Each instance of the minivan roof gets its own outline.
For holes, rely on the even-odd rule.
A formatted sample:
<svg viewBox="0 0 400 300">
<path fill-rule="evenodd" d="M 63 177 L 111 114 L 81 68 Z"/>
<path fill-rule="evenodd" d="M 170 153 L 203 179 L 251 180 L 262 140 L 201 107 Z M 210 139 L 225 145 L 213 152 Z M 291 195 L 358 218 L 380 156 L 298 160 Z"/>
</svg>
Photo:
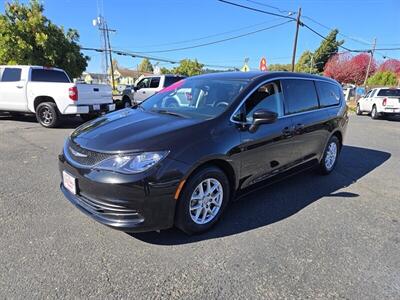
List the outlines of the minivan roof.
<svg viewBox="0 0 400 300">
<path fill-rule="evenodd" d="M 312 79 L 316 79 L 330 81 L 338 85 L 338 82 L 330 78 L 306 73 L 288 72 L 275 71 L 271 72 L 267 71 L 268 72 L 262 71 L 255 71 L 245 72 L 235 71 L 233 72 L 222 72 L 205 74 L 196 76 L 197 77 L 213 79 L 224 79 L 245 80 L 266 79 L 272 79 L 276 77 L 299 78 Z"/>
</svg>

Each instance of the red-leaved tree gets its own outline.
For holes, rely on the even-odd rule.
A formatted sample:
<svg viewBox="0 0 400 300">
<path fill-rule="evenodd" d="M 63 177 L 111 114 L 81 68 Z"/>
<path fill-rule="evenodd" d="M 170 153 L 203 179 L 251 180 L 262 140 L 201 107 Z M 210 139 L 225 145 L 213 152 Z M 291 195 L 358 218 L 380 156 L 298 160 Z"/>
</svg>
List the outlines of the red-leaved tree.
<svg viewBox="0 0 400 300">
<path fill-rule="evenodd" d="M 364 82 L 368 66 L 370 55 L 365 53 L 357 54 L 359 55 L 353 56 L 347 52 L 342 54 L 338 54 L 330 58 L 330 59 L 325 66 L 324 71 L 324 75 L 332 78 L 342 83 L 351 83 L 359 85 Z M 377 68 L 377 65 L 374 59 L 372 59 L 369 75 L 373 75 Z"/>
<path fill-rule="evenodd" d="M 400 76 L 400 60 L 394 59 L 388 59 L 379 66 L 378 71 L 389 71 L 394 73 L 398 75 L 396 76 Z"/>
</svg>

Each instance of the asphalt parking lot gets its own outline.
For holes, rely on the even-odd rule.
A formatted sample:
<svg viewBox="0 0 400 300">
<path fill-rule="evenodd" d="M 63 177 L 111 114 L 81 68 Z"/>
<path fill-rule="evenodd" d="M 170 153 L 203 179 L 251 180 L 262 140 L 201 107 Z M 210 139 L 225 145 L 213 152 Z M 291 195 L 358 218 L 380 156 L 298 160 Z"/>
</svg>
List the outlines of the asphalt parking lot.
<svg viewBox="0 0 400 300">
<path fill-rule="evenodd" d="M 258 191 L 232 204 L 221 221 L 211 232 L 198 236 L 189 237 L 174 228 L 166 231 L 131 235 L 113 230 L 99 224 L 82 214 L 67 201 L 59 190 L 60 178 L 57 167 L 57 156 L 67 135 L 80 124 L 78 119 L 72 120 L 62 129 L 44 129 L 31 117 L 13 118 L 0 114 L 0 298 L 115 298 L 245 298 L 293 298 L 400 299 L 400 119 L 372 121 L 369 117 L 351 116 L 344 147 L 338 166 L 333 174 L 323 177 L 309 171 Z"/>
</svg>

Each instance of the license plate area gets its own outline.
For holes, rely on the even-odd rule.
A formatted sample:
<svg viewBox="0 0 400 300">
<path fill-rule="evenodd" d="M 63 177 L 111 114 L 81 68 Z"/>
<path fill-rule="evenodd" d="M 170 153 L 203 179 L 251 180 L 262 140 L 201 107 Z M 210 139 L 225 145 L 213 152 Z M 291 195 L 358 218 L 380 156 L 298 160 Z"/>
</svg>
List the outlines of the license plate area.
<svg viewBox="0 0 400 300">
<path fill-rule="evenodd" d="M 93 110 L 100 110 L 100 104 L 96 104 L 94 105 L 93 106 Z"/>
<path fill-rule="evenodd" d="M 71 175 L 65 171 L 63 171 L 63 184 L 65 188 L 69 191 L 74 194 L 76 194 L 76 178 Z"/>
</svg>

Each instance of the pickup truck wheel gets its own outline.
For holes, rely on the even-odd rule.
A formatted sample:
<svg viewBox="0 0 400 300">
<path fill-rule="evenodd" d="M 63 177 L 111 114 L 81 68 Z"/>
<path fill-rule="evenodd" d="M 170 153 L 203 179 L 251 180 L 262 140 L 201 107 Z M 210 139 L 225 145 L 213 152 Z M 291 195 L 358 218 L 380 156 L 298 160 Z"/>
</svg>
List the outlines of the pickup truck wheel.
<svg viewBox="0 0 400 300">
<path fill-rule="evenodd" d="M 53 128 L 58 126 L 60 121 L 60 116 L 57 107 L 55 103 L 48 102 L 44 102 L 44 103 L 39 104 L 36 109 L 36 117 L 38 122 L 43 126 L 47 128 Z"/>
<path fill-rule="evenodd" d="M 375 104 L 372 108 L 371 114 L 371 118 L 374 119 L 379 119 L 380 116 L 378 112 L 377 111 Z"/>
<path fill-rule="evenodd" d="M 131 103 L 130 100 L 124 100 L 123 104 L 123 108 L 127 108 L 131 107 Z"/>
</svg>

